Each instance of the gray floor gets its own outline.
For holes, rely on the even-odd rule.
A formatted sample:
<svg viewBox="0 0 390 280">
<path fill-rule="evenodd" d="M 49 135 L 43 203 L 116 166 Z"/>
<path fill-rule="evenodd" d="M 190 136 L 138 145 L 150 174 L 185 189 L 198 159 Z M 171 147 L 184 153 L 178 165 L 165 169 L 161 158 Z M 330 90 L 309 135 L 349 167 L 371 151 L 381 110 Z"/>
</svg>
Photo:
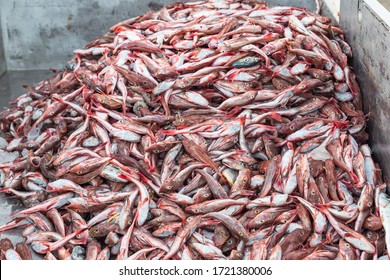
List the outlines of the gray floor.
<svg viewBox="0 0 390 280">
<path fill-rule="evenodd" d="M 8 103 L 10 100 L 16 98 L 27 91 L 21 86 L 26 85 L 32 85 L 53 75 L 53 72 L 49 70 L 30 70 L 28 71 L 8 71 L 3 74 L 0 78 L 0 110 L 4 108 L 4 107 L 8 107 Z"/>
</svg>

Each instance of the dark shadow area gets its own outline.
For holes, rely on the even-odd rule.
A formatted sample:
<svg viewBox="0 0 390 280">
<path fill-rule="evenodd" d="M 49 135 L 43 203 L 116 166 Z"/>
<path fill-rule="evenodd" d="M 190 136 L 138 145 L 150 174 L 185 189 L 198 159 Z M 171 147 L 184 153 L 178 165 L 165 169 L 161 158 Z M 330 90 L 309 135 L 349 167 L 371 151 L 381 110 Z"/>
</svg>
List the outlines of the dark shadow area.
<svg viewBox="0 0 390 280">
<path fill-rule="evenodd" d="M 32 85 L 50 77 L 54 75 L 52 71 L 48 70 L 27 70 L 25 71 L 7 71 L 2 75 L 0 77 L 0 110 L 8 106 L 9 101 L 21 95 L 27 91 L 21 86 L 26 85 Z"/>
</svg>

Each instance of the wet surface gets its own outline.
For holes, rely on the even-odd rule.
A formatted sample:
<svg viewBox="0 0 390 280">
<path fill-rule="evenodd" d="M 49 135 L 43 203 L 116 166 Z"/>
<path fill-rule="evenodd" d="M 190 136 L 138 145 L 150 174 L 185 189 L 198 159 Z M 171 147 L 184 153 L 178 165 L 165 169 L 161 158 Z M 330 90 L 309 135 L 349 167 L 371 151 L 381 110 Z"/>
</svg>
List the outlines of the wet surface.
<svg viewBox="0 0 390 280">
<path fill-rule="evenodd" d="M 10 216 L 14 213 L 23 209 L 21 202 L 17 199 L 4 194 L 0 192 L 0 225 L 3 225 L 9 222 L 14 218 Z M 12 242 L 15 247 L 17 243 L 27 240 L 21 236 L 23 229 L 13 229 L 0 234 L 0 239 L 5 238 L 9 238 Z M 42 259 L 42 256 L 38 255 L 31 250 L 32 255 L 34 260 L 38 260 Z"/>
<path fill-rule="evenodd" d="M 16 212 L 17 211 L 22 209 L 22 205 L 20 204 L 19 200 L 14 198 L 6 197 L 6 195 L 2 193 L 0 193 L 0 225 L 3 225 L 12 220 L 11 214 Z M 13 243 L 15 247 L 16 243 L 21 242 L 25 240 L 25 238 L 21 236 L 22 229 L 13 229 L 0 234 L 0 238 L 9 238 Z"/>
<path fill-rule="evenodd" d="M 48 70 L 29 70 L 27 71 L 8 71 L 3 74 L 0 78 L 0 109 L 1 111 L 4 107 L 8 107 L 8 102 L 13 99 L 21 95 L 27 91 L 21 86 L 26 85 L 32 85 L 54 75 L 52 71 Z"/>
</svg>

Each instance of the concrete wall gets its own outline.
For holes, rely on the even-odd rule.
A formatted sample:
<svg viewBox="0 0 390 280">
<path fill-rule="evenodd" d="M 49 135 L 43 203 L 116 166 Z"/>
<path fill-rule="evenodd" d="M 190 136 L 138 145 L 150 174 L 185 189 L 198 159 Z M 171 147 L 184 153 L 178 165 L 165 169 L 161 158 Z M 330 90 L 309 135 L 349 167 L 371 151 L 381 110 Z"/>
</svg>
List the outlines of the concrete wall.
<svg viewBox="0 0 390 280">
<path fill-rule="evenodd" d="M 7 67 L 6 66 L 6 61 L 5 57 L 3 41 L 1 29 L 1 13 L 0 16 L 0 78 L 5 71 Z"/>
<path fill-rule="evenodd" d="M 103 35 L 112 25 L 125 19 L 136 16 L 150 9 L 159 9 L 166 4 L 176 0 L 57 0 L 0 0 L 0 14 L 6 59 L 9 70 L 20 70 L 60 68 L 72 57 L 72 51 L 83 46 L 88 42 L 99 36 Z M 315 1 L 293 0 L 268 0 L 275 5 L 292 5 L 300 7 L 304 6 L 311 10 L 315 10 Z M 323 9 L 326 15 L 331 15 L 326 7 Z M 323 2 L 338 2 L 341 0 L 326 0 Z"/>
</svg>

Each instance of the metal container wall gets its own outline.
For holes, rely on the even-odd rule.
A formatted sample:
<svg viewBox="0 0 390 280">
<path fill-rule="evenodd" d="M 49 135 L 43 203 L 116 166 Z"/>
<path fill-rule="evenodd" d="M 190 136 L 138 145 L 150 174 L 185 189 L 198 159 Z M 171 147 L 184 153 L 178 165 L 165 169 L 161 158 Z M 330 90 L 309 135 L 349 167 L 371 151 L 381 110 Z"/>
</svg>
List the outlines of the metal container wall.
<svg viewBox="0 0 390 280">
<path fill-rule="evenodd" d="M 340 14 L 340 25 L 345 31 L 346 40 L 351 46 L 354 54 L 353 56 L 352 65 L 361 88 L 363 99 L 365 113 L 367 113 L 369 118 L 368 127 L 368 132 L 370 136 L 370 145 L 373 151 L 376 161 L 378 162 L 386 180 L 390 177 L 390 128 L 389 124 L 390 120 L 390 27 L 390 12 L 384 9 L 377 1 L 369 0 L 360 0 L 356 1 L 341 1 Z M 390 194 L 390 186 L 388 183 L 388 191 Z"/>
</svg>

